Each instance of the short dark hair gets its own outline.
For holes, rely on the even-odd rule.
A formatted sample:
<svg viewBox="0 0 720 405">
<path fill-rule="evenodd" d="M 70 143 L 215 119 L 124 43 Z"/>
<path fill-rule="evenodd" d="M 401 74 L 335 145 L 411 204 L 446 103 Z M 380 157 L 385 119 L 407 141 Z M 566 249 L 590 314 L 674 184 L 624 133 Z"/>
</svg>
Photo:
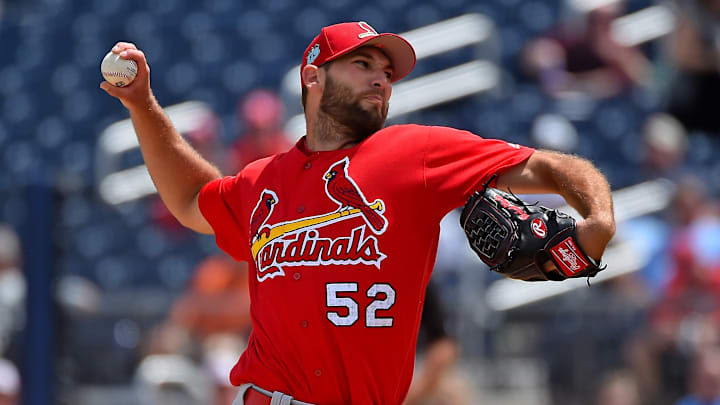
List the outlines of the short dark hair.
<svg viewBox="0 0 720 405">
<path fill-rule="evenodd" d="M 305 110 L 307 98 L 307 89 L 303 82 L 302 84 L 301 82 L 302 89 L 301 87 L 301 100 L 303 108 L 303 110 Z M 324 69 L 327 71 L 332 62 L 333 61 L 328 61 L 319 67 Z"/>
</svg>

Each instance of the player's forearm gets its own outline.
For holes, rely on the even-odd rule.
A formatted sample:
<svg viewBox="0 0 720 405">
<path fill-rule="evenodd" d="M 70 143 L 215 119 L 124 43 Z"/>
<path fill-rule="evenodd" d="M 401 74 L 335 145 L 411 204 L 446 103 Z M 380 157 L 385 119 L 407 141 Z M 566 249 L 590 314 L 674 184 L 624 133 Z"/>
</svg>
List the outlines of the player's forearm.
<svg viewBox="0 0 720 405">
<path fill-rule="evenodd" d="M 552 161 L 550 168 L 550 177 L 555 184 L 559 194 L 586 219 L 591 218 L 609 223 L 614 223 L 612 197 L 610 186 L 600 171 L 589 161 L 575 157 L 566 157 L 561 161 Z"/>
<path fill-rule="evenodd" d="M 608 241 L 614 232 L 615 228 L 611 191 L 608 183 L 600 171 L 589 161 L 579 157 L 553 152 L 538 150 L 523 164 L 501 175 L 498 180 L 498 187 L 522 194 L 543 193 L 556 193 L 560 195 L 590 224 L 597 225 L 599 233 L 607 235 Z"/>
<path fill-rule="evenodd" d="M 220 177 L 220 173 L 215 167 L 200 156 L 178 133 L 167 116 L 153 97 L 145 106 L 129 107 L 131 117 L 140 145 L 143 157 L 151 177 L 161 197 L 168 208 L 181 223 L 192 228 L 193 221 L 192 216 L 196 196 L 204 185 L 214 179 Z"/>
<path fill-rule="evenodd" d="M 588 253 L 595 258 L 599 257 L 607 244 L 615 233 L 615 224 L 611 189 L 603 174 L 589 161 L 578 157 L 559 154 L 548 154 L 544 160 L 542 172 L 546 182 L 552 185 L 556 193 L 562 195 L 569 205 L 576 209 L 584 219 L 581 225 L 586 230 L 585 235 L 592 235 L 592 241 L 586 241 L 585 246 Z"/>
</svg>

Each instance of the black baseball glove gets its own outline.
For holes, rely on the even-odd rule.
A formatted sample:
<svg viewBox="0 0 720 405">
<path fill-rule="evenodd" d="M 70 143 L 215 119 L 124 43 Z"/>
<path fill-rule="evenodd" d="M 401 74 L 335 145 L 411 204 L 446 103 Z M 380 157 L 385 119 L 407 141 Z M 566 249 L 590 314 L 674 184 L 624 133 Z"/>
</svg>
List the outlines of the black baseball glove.
<svg viewBox="0 0 720 405">
<path fill-rule="evenodd" d="M 564 280 L 568 278 L 587 277 L 594 277 L 602 268 L 582 250 L 577 240 L 575 219 L 567 214 L 535 204 L 528 204 L 512 194 L 486 186 L 482 192 L 476 192 L 470 197 L 461 214 L 460 222 L 472 249 L 490 269 L 510 278 L 531 281 Z M 547 270 L 544 264 L 548 261 L 554 263 L 557 270 Z"/>
</svg>

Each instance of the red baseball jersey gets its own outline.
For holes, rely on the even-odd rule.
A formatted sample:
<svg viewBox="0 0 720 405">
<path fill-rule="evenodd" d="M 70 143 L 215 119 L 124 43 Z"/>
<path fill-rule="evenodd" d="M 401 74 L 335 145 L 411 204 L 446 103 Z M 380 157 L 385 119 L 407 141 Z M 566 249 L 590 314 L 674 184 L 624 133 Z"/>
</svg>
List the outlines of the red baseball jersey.
<svg viewBox="0 0 720 405">
<path fill-rule="evenodd" d="M 229 375 L 233 385 L 251 382 L 270 391 L 279 390 L 302 401 L 326 405 L 369 404 L 400 404 L 408 391 L 413 372 L 416 342 L 425 291 L 435 261 L 440 221 L 449 211 L 464 204 L 468 197 L 493 175 L 527 160 L 533 149 L 449 128 L 399 124 L 382 129 L 351 149 L 320 152 L 307 151 L 303 138 L 288 152 L 253 162 L 235 176 L 216 180 L 203 187 L 199 199 L 201 211 L 215 231 L 217 245 L 237 260 L 249 261 L 252 331 L 247 348 Z"/>
</svg>

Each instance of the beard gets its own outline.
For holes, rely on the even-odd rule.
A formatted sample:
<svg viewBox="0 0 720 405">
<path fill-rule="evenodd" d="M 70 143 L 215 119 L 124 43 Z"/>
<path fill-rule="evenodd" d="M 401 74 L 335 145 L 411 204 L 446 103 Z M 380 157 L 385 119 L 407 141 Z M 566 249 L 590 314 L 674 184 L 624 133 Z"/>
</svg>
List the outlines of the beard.
<svg viewBox="0 0 720 405">
<path fill-rule="evenodd" d="M 325 88 L 320 103 L 320 110 L 344 127 L 350 137 L 355 141 L 361 141 L 381 129 L 384 125 L 388 111 L 388 104 L 385 100 L 380 107 L 380 109 L 374 108 L 367 110 L 360 104 L 364 96 L 383 93 L 370 91 L 354 96 L 352 90 L 348 87 L 335 81 L 327 74 Z"/>
</svg>

